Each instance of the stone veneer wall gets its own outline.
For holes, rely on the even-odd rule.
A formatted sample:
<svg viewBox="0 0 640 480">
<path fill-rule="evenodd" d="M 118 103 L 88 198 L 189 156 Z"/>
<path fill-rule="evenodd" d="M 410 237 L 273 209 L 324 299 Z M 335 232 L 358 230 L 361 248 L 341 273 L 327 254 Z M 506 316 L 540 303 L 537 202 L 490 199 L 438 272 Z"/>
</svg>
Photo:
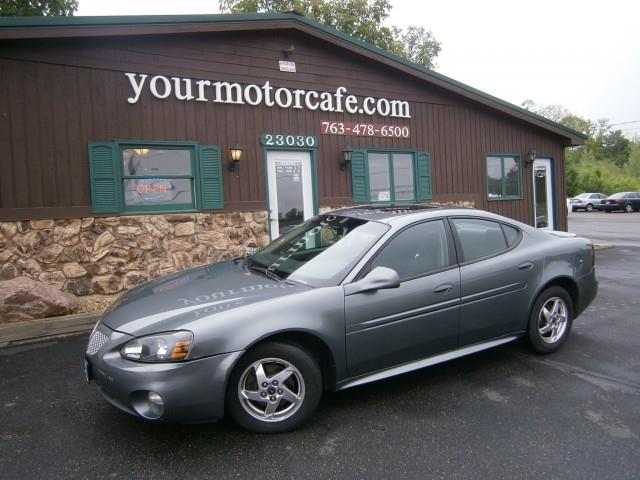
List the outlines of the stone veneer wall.
<svg viewBox="0 0 640 480">
<path fill-rule="evenodd" d="M 253 240 L 260 247 L 266 246 L 269 242 L 266 210 L 257 212 L 207 213 L 104 217 L 57 220 L 35 220 L 15 222 L 0 222 L 0 281 L 24 275 L 80 297 L 82 310 L 87 311 L 104 308 L 117 293 L 148 280 L 191 267 L 244 255 L 246 245 Z M 97 301 L 88 306 L 81 299 L 86 296 L 107 296 L 103 302 Z"/>
</svg>

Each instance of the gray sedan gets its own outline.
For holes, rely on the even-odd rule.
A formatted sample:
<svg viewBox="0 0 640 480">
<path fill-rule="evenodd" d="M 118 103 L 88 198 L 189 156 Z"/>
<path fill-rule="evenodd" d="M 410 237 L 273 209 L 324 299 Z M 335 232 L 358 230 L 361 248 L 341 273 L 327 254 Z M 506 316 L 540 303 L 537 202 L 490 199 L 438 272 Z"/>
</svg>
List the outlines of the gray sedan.
<svg viewBox="0 0 640 480">
<path fill-rule="evenodd" d="M 525 336 L 535 352 L 553 353 L 567 340 L 573 320 L 590 304 L 597 292 L 593 248 L 587 240 L 561 232 L 544 232 L 506 218 L 478 210 L 389 205 L 351 208 L 320 215 L 291 230 L 254 255 L 194 269 L 147 283 L 125 294 L 99 321 L 90 337 L 84 361 L 88 380 L 93 381 L 107 400 L 119 408 L 139 417 L 157 421 L 198 422 L 219 419 L 227 412 L 243 427 L 257 432 L 279 432 L 294 429 L 310 419 L 319 404 L 323 390 L 339 390 L 393 376 L 490 348 Z"/>
</svg>

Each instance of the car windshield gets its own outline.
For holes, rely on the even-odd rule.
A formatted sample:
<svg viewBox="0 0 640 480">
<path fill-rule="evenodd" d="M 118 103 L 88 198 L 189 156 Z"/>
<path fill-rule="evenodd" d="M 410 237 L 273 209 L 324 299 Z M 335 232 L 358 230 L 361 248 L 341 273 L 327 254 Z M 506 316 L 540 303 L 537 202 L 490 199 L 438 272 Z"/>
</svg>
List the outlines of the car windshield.
<svg viewBox="0 0 640 480">
<path fill-rule="evenodd" d="M 607 198 L 616 199 L 620 199 L 625 198 L 626 192 L 619 192 L 621 193 L 617 193 L 613 194 Z"/>
<path fill-rule="evenodd" d="M 590 194 L 588 193 L 583 193 L 581 194 L 580 194 L 573 198 L 585 198 Z"/>
<path fill-rule="evenodd" d="M 382 223 L 334 215 L 324 215 L 314 218 L 295 228 L 275 240 L 264 249 L 249 258 L 246 265 L 250 268 L 259 270 L 266 274 L 288 279 L 317 287 L 335 285 L 339 284 L 354 265 L 385 232 L 389 227 Z"/>
</svg>

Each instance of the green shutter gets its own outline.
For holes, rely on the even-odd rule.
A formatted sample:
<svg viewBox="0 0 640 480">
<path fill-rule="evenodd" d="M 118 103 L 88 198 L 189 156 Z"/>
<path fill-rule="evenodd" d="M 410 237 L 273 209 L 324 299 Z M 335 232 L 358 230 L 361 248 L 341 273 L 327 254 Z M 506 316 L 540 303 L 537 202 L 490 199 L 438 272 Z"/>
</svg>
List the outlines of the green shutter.
<svg viewBox="0 0 640 480">
<path fill-rule="evenodd" d="M 121 190 L 117 150 L 115 143 L 89 143 L 89 150 L 90 176 L 93 213 L 115 213 L 120 211 L 120 203 L 119 199 Z"/>
<path fill-rule="evenodd" d="M 222 209 L 224 205 L 222 177 L 221 158 L 220 148 L 216 146 L 212 146 L 200 145 L 198 149 L 199 175 L 199 187 L 201 203 L 200 208 L 205 210 Z"/>
<path fill-rule="evenodd" d="M 369 188 L 368 167 L 366 157 L 366 151 L 362 150 L 354 150 L 352 153 L 351 165 L 353 202 L 363 202 L 368 203 L 370 200 Z"/>
<path fill-rule="evenodd" d="M 423 200 L 427 200 L 432 198 L 431 177 L 431 168 L 430 153 L 426 152 L 417 152 L 416 166 L 417 176 L 417 187 L 416 192 L 418 201 Z"/>
</svg>

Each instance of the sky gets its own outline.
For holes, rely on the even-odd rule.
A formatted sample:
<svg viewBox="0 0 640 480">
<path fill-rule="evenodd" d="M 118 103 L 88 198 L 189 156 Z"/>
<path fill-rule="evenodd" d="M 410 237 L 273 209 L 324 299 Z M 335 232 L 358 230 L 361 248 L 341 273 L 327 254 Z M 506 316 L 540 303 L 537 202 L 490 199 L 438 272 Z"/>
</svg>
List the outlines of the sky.
<svg viewBox="0 0 640 480">
<path fill-rule="evenodd" d="M 640 2 L 632 0 L 537 0 L 533 1 L 503 0 L 449 0 L 434 2 L 410 0 L 392 0 L 393 7 L 388 24 L 403 27 L 411 25 L 423 26 L 430 30 L 442 45 L 442 50 L 437 59 L 437 72 L 517 105 L 530 98 L 538 105 L 561 104 L 571 112 L 592 120 L 605 118 L 622 130 L 628 136 L 640 135 Z M 218 13 L 218 0 L 80 0 L 77 15 L 118 15 Z"/>
</svg>

